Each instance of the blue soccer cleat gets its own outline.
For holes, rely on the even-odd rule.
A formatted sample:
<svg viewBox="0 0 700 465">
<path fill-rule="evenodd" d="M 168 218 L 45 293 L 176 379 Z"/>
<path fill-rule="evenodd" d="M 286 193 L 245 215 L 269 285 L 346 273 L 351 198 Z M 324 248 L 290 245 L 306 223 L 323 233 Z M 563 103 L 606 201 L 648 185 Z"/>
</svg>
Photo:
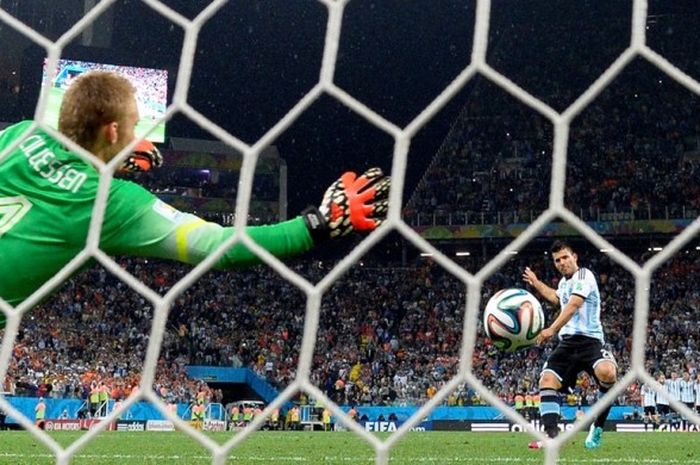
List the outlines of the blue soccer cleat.
<svg viewBox="0 0 700 465">
<path fill-rule="evenodd" d="M 602 437 L 603 429 L 600 427 L 596 427 L 592 424 L 588 435 L 584 443 L 585 449 L 595 449 L 600 447 L 602 442 Z"/>
</svg>

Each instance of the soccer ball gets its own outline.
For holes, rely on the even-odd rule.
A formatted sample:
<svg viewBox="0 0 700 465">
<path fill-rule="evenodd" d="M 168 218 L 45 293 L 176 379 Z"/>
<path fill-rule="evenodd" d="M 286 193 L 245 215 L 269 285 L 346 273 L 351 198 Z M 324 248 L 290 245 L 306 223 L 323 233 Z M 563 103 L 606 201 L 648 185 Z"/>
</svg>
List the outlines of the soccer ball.
<svg viewBox="0 0 700 465">
<path fill-rule="evenodd" d="M 510 288 L 499 291 L 489 299 L 484 312 L 484 326 L 486 334 L 497 348 L 510 352 L 533 345 L 538 335 L 544 327 L 545 319 L 541 304 L 533 295 L 524 289 Z"/>
</svg>

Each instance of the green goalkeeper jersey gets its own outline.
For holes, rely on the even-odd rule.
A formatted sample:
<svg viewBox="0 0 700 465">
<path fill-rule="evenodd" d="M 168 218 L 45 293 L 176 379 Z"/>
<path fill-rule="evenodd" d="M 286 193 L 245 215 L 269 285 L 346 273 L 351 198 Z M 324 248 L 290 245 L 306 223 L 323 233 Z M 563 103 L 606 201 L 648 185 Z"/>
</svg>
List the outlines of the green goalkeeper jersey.
<svg viewBox="0 0 700 465">
<path fill-rule="evenodd" d="M 7 128 L 0 135 L 0 154 L 12 147 L 9 155 L 0 162 L 0 297 L 13 305 L 19 304 L 61 269 L 85 247 L 91 216 L 98 190 L 99 173 L 96 169 L 68 150 L 42 130 L 36 130 L 31 135 L 25 134 L 32 122 L 26 121 Z M 194 215 L 178 211 L 138 185 L 121 179 L 112 179 L 100 239 L 100 249 L 111 255 L 130 255 L 166 258 L 192 264 L 202 261 L 233 233 L 233 229 L 205 221 Z M 302 253 L 314 245 L 302 216 L 276 225 L 247 227 L 247 232 L 259 244 L 275 256 L 284 257 Z M 245 246 L 235 245 L 216 263 L 216 268 L 223 269 L 253 264 L 259 261 Z"/>
</svg>

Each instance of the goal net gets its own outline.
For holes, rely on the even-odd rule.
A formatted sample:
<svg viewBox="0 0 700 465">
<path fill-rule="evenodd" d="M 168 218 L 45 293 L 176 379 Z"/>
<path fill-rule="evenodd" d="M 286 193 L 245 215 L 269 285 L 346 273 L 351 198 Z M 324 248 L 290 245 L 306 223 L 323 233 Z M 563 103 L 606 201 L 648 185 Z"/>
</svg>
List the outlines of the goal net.
<svg viewBox="0 0 700 465">
<path fill-rule="evenodd" d="M 560 112 L 519 85 L 487 62 L 492 6 L 491 0 L 476 0 L 471 62 L 407 125 L 397 124 L 337 84 L 335 74 L 344 17 L 350 0 L 318 0 L 327 10 L 325 41 L 318 82 L 271 128 L 251 145 L 220 128 L 190 105 L 188 97 L 200 29 L 228 2 L 215 0 L 190 20 L 158 0 L 142 0 L 146 5 L 186 33 L 173 98 L 161 121 L 169 120 L 178 113 L 186 116 L 228 145 L 243 153 L 235 221 L 237 233 L 220 249 L 190 271 L 163 295 L 155 292 L 99 249 L 100 231 L 110 184 L 116 165 L 127 153 L 106 165 L 40 121 L 47 108 L 51 75 L 46 81 L 36 108 L 35 121 L 27 135 L 38 126 L 55 136 L 100 170 L 101 184 L 86 246 L 64 269 L 15 309 L 0 299 L 0 306 L 7 319 L 0 359 L 0 380 L 5 378 L 23 316 L 92 258 L 153 305 L 155 310 L 138 393 L 129 397 L 121 407 L 65 449 L 11 406 L 5 398 L 0 398 L 0 407 L 53 452 L 59 465 L 66 464 L 114 420 L 140 400 L 152 402 L 167 419 L 210 451 L 213 464 L 222 465 L 235 448 L 260 428 L 272 413 L 301 391 L 323 401 L 335 417 L 374 449 L 376 465 L 388 465 L 393 447 L 461 385 L 468 384 L 489 404 L 501 411 L 504 417 L 516 423 L 528 424 L 525 419 L 485 386 L 474 371 L 472 362 L 478 335 L 482 287 L 487 280 L 554 221 L 565 222 L 596 247 L 608 250 L 611 259 L 634 277 L 634 318 L 631 366 L 618 383 L 589 410 L 587 419 L 600 413 L 637 379 L 661 393 L 663 389 L 645 368 L 645 350 L 652 275 L 698 235 L 700 222 L 697 218 L 657 254 L 641 265 L 620 251 L 564 204 L 571 124 L 635 59 L 641 58 L 696 95 L 700 95 L 700 83 L 647 45 L 648 1 L 633 1 L 629 39 L 625 49 L 597 79 Z M 383 440 L 349 419 L 348 415 L 311 380 L 322 302 L 330 288 L 391 232 L 397 233 L 462 283 L 466 289 L 458 372 L 389 437 Z M 179 295 L 195 284 L 227 250 L 237 244 L 244 245 L 306 297 L 303 337 L 294 379 L 272 403 L 243 430 L 221 446 L 177 417 L 152 389 L 170 310 Z M 549 203 L 522 233 L 476 272 L 469 272 L 415 231 L 402 215 L 406 171 L 411 140 L 476 76 L 486 80 L 551 123 L 553 130 Z M 387 225 L 369 235 L 314 284 L 262 249 L 245 231 L 255 171 L 261 153 L 323 95 L 337 100 L 393 140 L 392 185 Z M 0 7 L 0 21 L 46 50 L 48 69 L 55 69 L 67 44 L 93 24 L 115 1 L 105 0 L 98 3 L 56 41 L 49 40 Z M 584 422 L 579 422 L 552 441 L 533 428 L 530 432 L 534 438 L 548 442 L 545 464 L 557 463 L 561 447 L 583 428 Z M 699 425 L 700 417 L 679 401 L 671 400 L 672 407 Z M 0 163 L 5 162 L 12 148 L 0 154 Z"/>
</svg>

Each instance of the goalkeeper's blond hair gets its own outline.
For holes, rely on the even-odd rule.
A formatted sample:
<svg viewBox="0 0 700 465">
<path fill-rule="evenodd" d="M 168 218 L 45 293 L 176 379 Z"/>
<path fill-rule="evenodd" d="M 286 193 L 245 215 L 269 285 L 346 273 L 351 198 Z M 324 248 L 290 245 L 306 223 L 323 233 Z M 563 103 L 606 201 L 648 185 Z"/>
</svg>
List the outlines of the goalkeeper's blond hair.
<svg viewBox="0 0 700 465">
<path fill-rule="evenodd" d="M 60 110 L 58 130 L 83 148 L 89 149 L 96 140 L 101 127 L 113 121 L 122 122 L 126 115 L 129 103 L 135 99 L 136 90 L 132 84 L 124 77 L 113 72 L 101 71 L 89 71 L 76 79 L 66 92 Z"/>
</svg>

